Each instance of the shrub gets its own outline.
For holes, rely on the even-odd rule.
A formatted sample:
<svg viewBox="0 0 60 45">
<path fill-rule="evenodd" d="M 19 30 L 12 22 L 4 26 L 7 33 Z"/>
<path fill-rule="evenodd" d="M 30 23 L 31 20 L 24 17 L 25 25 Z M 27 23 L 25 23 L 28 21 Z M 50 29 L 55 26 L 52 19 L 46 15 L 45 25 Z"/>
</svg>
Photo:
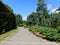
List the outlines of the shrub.
<svg viewBox="0 0 60 45">
<path fill-rule="evenodd" d="M 60 26 L 57 27 L 58 33 L 60 33 Z"/>
<path fill-rule="evenodd" d="M 50 40 L 59 41 L 60 41 L 60 35 L 59 37 L 60 33 L 58 33 L 58 30 L 54 28 L 49 27 L 37 26 L 32 26 L 31 25 L 30 30 L 34 32 L 39 32 L 44 36 L 46 36 L 44 37 Z M 59 27 L 58 29 L 60 29 Z"/>
<path fill-rule="evenodd" d="M 60 26 L 59 27 L 58 25 L 57 30 L 60 30 Z"/>
<path fill-rule="evenodd" d="M 4 33 L 5 32 L 9 31 L 16 28 L 16 19 L 12 9 L 7 5 L 0 1 L 0 34 Z"/>
</svg>

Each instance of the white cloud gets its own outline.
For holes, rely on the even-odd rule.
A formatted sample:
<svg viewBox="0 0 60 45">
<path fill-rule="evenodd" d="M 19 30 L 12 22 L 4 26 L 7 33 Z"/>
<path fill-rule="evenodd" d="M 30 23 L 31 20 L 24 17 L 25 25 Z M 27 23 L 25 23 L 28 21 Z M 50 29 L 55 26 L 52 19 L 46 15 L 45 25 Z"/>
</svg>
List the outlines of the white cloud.
<svg viewBox="0 0 60 45">
<path fill-rule="evenodd" d="M 56 13 L 59 13 L 60 11 L 56 11 Z"/>
<path fill-rule="evenodd" d="M 57 8 L 59 7 L 55 8 L 50 11 L 51 13 L 55 13 L 56 9 L 59 9 Z"/>
<path fill-rule="evenodd" d="M 53 9 L 51 8 L 54 7 L 50 4 L 48 4 L 47 7 L 50 12 L 51 13 L 55 13 L 55 10 L 56 12 L 57 13 L 60 11 L 56 11 L 57 8 L 58 10 L 58 7 L 57 7 Z"/>
</svg>

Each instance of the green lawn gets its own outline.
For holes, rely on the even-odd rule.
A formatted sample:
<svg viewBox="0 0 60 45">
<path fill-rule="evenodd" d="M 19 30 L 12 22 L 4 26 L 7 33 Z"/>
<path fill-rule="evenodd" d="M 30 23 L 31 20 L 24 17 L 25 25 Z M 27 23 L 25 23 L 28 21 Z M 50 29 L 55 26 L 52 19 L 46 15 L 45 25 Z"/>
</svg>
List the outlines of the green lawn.
<svg viewBox="0 0 60 45">
<path fill-rule="evenodd" d="M 1 34 L 0 37 L 0 41 L 1 41 L 10 36 L 18 32 L 18 31 L 17 27 L 16 29 L 14 29 L 10 31 L 5 33 L 6 34 Z"/>
</svg>

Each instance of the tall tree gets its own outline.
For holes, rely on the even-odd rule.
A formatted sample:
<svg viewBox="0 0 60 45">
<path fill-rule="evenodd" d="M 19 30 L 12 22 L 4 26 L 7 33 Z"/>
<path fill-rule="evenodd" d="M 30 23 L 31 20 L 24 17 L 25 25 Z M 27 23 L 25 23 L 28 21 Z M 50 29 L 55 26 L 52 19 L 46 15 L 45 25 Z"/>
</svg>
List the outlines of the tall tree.
<svg viewBox="0 0 60 45">
<path fill-rule="evenodd" d="M 44 25 L 45 19 L 48 18 L 48 13 L 47 6 L 45 2 L 45 0 L 38 0 L 37 7 L 37 11 L 39 16 L 37 17 L 39 17 L 39 21 L 41 25 Z"/>
<path fill-rule="evenodd" d="M 16 15 L 16 20 L 17 26 L 21 26 L 19 25 L 23 23 L 22 16 L 19 14 Z"/>
<path fill-rule="evenodd" d="M 44 1 L 46 0 L 38 0 L 37 7 L 38 5 L 37 10 L 37 12 L 42 13 L 46 10 L 47 7 Z"/>
<path fill-rule="evenodd" d="M 36 24 L 37 22 L 37 16 L 38 16 L 36 12 L 33 12 L 27 17 L 27 21 L 31 24 Z"/>
</svg>

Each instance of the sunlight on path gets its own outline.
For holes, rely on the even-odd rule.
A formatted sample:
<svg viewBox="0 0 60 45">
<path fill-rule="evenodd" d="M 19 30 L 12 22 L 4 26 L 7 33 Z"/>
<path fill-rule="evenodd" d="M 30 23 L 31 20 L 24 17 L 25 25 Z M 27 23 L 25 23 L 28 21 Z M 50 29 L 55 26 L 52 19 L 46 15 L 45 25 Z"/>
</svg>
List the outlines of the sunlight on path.
<svg viewBox="0 0 60 45">
<path fill-rule="evenodd" d="M 17 33 L 13 36 L 1 42 L 0 45 L 60 45 L 59 43 L 47 41 L 47 40 L 40 38 L 36 36 L 32 33 L 26 28 L 22 27 L 18 27 L 19 32 Z"/>
</svg>

